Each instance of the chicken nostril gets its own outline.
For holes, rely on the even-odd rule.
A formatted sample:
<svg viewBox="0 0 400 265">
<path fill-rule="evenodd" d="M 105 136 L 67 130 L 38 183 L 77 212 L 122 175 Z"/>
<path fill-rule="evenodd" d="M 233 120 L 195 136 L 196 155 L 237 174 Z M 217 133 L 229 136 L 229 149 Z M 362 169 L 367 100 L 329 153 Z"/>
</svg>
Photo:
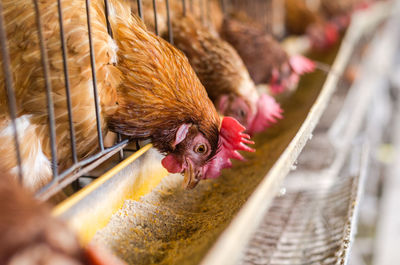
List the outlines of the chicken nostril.
<svg viewBox="0 0 400 265">
<path fill-rule="evenodd" d="M 195 174 L 195 178 L 198 180 L 202 179 L 203 175 L 203 170 L 201 169 L 197 169 L 199 170 L 196 170 Z"/>
</svg>

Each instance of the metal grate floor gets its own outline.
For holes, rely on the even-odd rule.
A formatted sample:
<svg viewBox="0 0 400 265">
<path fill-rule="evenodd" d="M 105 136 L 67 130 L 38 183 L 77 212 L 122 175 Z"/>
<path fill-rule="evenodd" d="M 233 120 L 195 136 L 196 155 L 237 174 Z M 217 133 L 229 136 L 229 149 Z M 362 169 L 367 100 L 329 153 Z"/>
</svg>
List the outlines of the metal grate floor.
<svg viewBox="0 0 400 265">
<path fill-rule="evenodd" d="M 391 106 L 388 78 L 392 70 L 393 61 L 387 59 L 399 54 L 398 46 L 400 33 L 397 27 L 399 20 L 394 18 L 386 24 L 385 28 L 370 43 L 369 52 L 363 59 L 359 79 L 355 81 L 348 93 L 343 93 L 343 87 L 336 94 L 336 99 L 342 97 L 342 105 L 337 110 L 338 102 L 333 102 L 328 108 L 316 130 L 316 134 L 303 151 L 299 158 L 299 168 L 287 177 L 280 195 L 275 200 L 248 244 L 238 264 L 244 265 L 325 264 L 347 264 L 351 245 L 356 231 L 357 212 L 361 194 L 364 188 L 364 180 L 368 172 L 368 161 L 381 142 L 382 132 L 390 126 Z"/>
<path fill-rule="evenodd" d="M 347 168 L 328 187 L 323 181 L 316 185 L 310 185 L 310 189 L 306 189 L 295 191 L 289 191 L 275 199 L 269 211 L 248 246 L 240 264 L 340 264 L 339 260 L 345 260 L 347 246 L 350 239 L 351 221 L 354 214 L 354 207 L 357 203 L 360 174 L 351 175 Z M 308 176 L 303 176 L 305 182 Z M 290 178 L 299 178 L 299 176 L 294 176 Z"/>
</svg>

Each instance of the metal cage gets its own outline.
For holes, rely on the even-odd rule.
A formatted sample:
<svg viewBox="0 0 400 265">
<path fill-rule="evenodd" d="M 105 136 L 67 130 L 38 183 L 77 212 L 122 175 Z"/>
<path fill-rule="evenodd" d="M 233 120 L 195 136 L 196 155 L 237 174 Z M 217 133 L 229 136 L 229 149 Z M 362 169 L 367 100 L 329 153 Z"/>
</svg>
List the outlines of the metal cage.
<svg viewBox="0 0 400 265">
<path fill-rule="evenodd" d="M 38 0 L 33 0 L 35 16 L 40 48 L 41 60 L 45 82 L 49 131 L 49 135 L 51 146 L 51 157 L 52 181 L 46 185 L 37 192 L 37 196 L 43 199 L 47 199 L 75 180 L 80 176 L 87 173 L 118 152 L 120 152 L 120 158 L 123 159 L 124 155 L 122 149 L 128 144 L 129 139 L 122 140 L 122 136 L 118 135 L 118 141 L 112 146 L 107 149 L 104 145 L 104 139 L 101 128 L 100 113 L 95 66 L 95 59 L 91 33 L 90 0 L 85 0 L 88 32 L 91 71 L 94 97 L 94 104 L 96 115 L 96 120 L 98 144 L 98 152 L 82 159 L 78 159 L 76 148 L 76 140 L 73 122 L 80 118 L 73 117 L 70 91 L 69 72 L 67 61 L 66 41 L 64 32 L 62 4 L 62 0 L 56 0 L 59 20 L 61 46 L 60 49 L 62 53 L 65 88 L 68 112 L 70 141 L 72 165 L 60 172 L 58 166 L 54 110 L 54 106 L 53 99 L 51 95 L 52 88 L 49 76 L 49 62 L 42 30 L 42 26 L 41 15 Z M 10 57 L 3 13 L 3 5 L 0 0 L 0 37 L 2 61 L 9 113 L 12 123 L 12 127 L 18 167 L 18 175 L 21 183 L 24 176 L 17 125 L 15 121 L 17 117 L 17 106 L 11 67 L 10 62 Z M 109 34 L 112 38 L 112 32 L 108 18 L 109 8 L 108 1 L 104 0 L 107 28 Z M 142 17 L 141 8 L 141 1 L 139 0 L 137 2 L 140 17 Z M 156 11 L 155 5 L 153 10 Z"/>
<path fill-rule="evenodd" d="M 78 157 L 76 148 L 77 142 L 75 135 L 74 124 L 80 117 L 73 117 L 70 90 L 71 85 L 67 61 L 68 57 L 64 29 L 62 0 L 57 0 L 57 5 L 58 19 L 60 34 L 60 50 L 62 55 L 66 100 L 66 104 L 68 111 L 70 145 L 72 165 L 67 168 L 60 171 L 58 165 L 56 138 L 54 104 L 52 96 L 52 87 L 50 79 L 49 62 L 45 41 L 43 35 L 43 28 L 40 10 L 38 0 L 32 0 L 34 8 L 41 58 L 41 64 L 43 68 L 44 81 L 47 100 L 47 108 L 50 144 L 51 144 L 51 159 L 52 181 L 39 190 L 36 194 L 40 199 L 47 199 L 52 196 L 77 179 L 97 167 L 112 156 L 119 152 L 121 160 L 124 158 L 123 148 L 128 145 L 130 139 L 123 139 L 120 134 L 116 143 L 110 147 L 105 147 L 104 142 L 104 136 L 101 129 L 100 111 L 95 66 L 96 61 L 92 38 L 92 30 L 90 12 L 91 4 L 90 0 L 85 1 L 90 57 L 91 75 L 93 87 L 94 100 L 93 104 L 95 108 L 98 144 L 98 148 L 97 152 L 87 157 L 82 158 Z M 13 77 L 4 18 L 3 11 L 3 5 L 0 1 L 0 34 L 1 52 L 3 63 L 4 78 L 10 117 L 12 121 L 12 129 L 14 136 L 18 169 L 18 175 L 21 182 L 24 176 L 17 125 L 16 121 L 18 111 L 14 88 Z M 204 23 L 211 20 L 210 5 L 210 0 L 189 1 L 187 4 L 185 0 L 175 0 L 181 2 L 183 15 L 185 16 L 188 8 L 191 12 L 200 12 L 198 18 Z M 219 0 L 219 4 L 222 11 L 226 13 L 233 9 L 241 8 L 243 4 L 238 1 Z M 165 0 L 168 35 L 168 41 L 173 45 L 173 35 L 169 0 Z M 159 22 L 157 18 L 157 0 L 152 0 L 154 20 L 154 30 L 156 35 L 159 35 Z M 109 4 L 107 0 L 104 0 L 105 16 L 108 34 L 113 37 L 112 31 L 108 17 L 109 11 Z M 137 11 L 137 15 L 143 20 L 144 15 L 142 1 L 140 0 L 130 0 L 132 5 L 136 5 Z M 261 4 L 271 9 L 270 1 L 252 1 L 252 3 Z M 250 10 L 257 9 L 255 5 L 251 5 Z"/>
<path fill-rule="evenodd" d="M 49 198 L 80 177 L 97 167 L 112 156 L 119 152 L 121 160 L 124 158 L 123 148 L 128 145 L 130 139 L 123 139 L 120 134 L 116 143 L 110 147 L 105 147 L 104 142 L 104 136 L 101 129 L 100 111 L 95 66 L 96 61 L 92 38 L 92 29 L 90 13 L 91 4 L 91 0 L 85 0 L 86 14 L 90 55 L 91 77 L 93 88 L 94 100 L 93 104 L 95 108 L 97 132 L 98 146 L 96 153 L 83 158 L 78 157 L 76 148 L 77 142 L 74 128 L 74 124 L 80 117 L 73 117 L 70 89 L 71 85 L 67 61 L 68 57 L 64 29 L 62 0 L 55 0 L 57 4 L 58 19 L 60 35 L 60 50 L 62 55 L 64 79 L 66 98 L 66 105 L 68 110 L 68 114 L 70 145 L 72 165 L 65 169 L 60 170 L 58 164 L 56 138 L 56 130 L 54 104 L 52 94 L 52 85 L 50 79 L 49 62 L 46 45 L 44 37 L 41 13 L 38 0 L 32 0 L 34 8 L 35 18 L 41 58 L 47 102 L 47 107 L 49 134 L 51 149 L 51 161 L 52 181 L 39 190 L 36 195 L 43 200 Z M 18 168 L 18 174 L 21 184 L 24 176 L 20 147 L 21 147 L 16 120 L 18 111 L 13 79 L 7 35 L 5 28 L 5 20 L 3 12 L 3 4 L 0 0 L 0 37 L 2 62 L 9 114 L 11 121 L 14 142 L 16 150 L 16 156 Z M 189 1 L 181 0 L 183 14 L 185 15 L 188 7 L 192 11 L 195 4 L 197 4 L 200 11 L 200 18 L 203 22 L 210 18 L 210 0 Z M 168 34 L 168 41 L 173 44 L 173 33 L 171 27 L 170 5 L 169 0 L 165 0 Z M 105 16 L 108 34 L 113 37 L 112 31 L 108 17 L 109 11 L 109 4 L 107 0 L 104 0 Z M 155 30 L 155 34 L 159 35 L 158 29 L 157 8 L 157 0 L 152 0 Z M 135 1 L 131 0 L 132 4 L 136 4 L 138 16 L 143 19 L 143 15 L 142 0 Z M 224 12 L 227 5 L 231 5 L 236 1 L 221 0 L 219 4 Z"/>
</svg>

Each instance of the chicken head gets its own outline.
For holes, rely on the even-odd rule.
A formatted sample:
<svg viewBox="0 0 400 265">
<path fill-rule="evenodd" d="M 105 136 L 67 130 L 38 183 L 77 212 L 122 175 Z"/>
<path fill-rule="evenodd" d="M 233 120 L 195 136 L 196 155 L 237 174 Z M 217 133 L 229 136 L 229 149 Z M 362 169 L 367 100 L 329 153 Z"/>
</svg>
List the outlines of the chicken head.
<svg viewBox="0 0 400 265">
<path fill-rule="evenodd" d="M 244 144 L 254 144 L 249 140 L 250 136 L 243 133 L 245 129 L 241 124 L 231 117 L 225 117 L 222 122 L 219 137 L 219 149 L 215 152 L 211 147 L 211 145 L 197 126 L 190 124 L 183 124 L 177 129 L 175 140 L 171 145 L 176 149 L 167 155 L 162 161 L 162 165 L 171 173 L 184 173 L 184 179 L 183 186 L 188 189 L 194 188 L 201 179 L 214 178 L 218 177 L 222 169 L 231 166 L 230 158 L 243 160 L 243 157 L 236 151 L 239 150 L 254 152 L 255 151 Z"/>
</svg>

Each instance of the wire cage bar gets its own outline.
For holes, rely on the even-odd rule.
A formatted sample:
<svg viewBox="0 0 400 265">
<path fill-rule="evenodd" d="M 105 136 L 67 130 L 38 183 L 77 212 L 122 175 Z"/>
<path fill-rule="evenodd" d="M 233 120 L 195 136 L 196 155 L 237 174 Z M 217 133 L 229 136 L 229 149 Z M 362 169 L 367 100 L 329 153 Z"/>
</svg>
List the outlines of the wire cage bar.
<svg viewBox="0 0 400 265">
<path fill-rule="evenodd" d="M 137 0 L 138 14 L 138 15 L 143 21 L 143 17 L 142 4 L 141 0 Z"/>
<path fill-rule="evenodd" d="M 91 8 L 90 4 L 90 0 L 85 1 L 86 7 L 90 60 L 96 119 L 97 134 L 99 151 L 93 155 L 83 158 L 79 158 L 77 152 L 77 140 L 75 134 L 74 123 L 79 121 L 79 117 L 73 117 L 71 97 L 71 86 L 68 65 L 68 57 L 65 34 L 62 0 L 54 0 L 57 5 L 58 22 L 59 26 L 60 50 L 62 59 L 63 75 L 66 99 L 66 107 L 68 115 L 69 134 L 72 165 L 59 173 L 58 166 L 56 136 L 56 127 L 52 89 L 50 68 L 46 45 L 41 18 L 40 5 L 37 0 L 32 1 L 34 10 L 37 33 L 39 44 L 41 63 L 43 69 L 44 87 L 46 92 L 48 123 L 50 143 L 52 180 L 36 193 L 37 197 L 44 199 L 51 197 L 80 176 L 86 173 L 119 151 L 122 160 L 123 154 L 121 150 L 129 143 L 129 139 L 123 139 L 119 134 L 117 143 L 110 147 L 106 148 L 104 142 L 101 123 L 95 64 L 95 59 L 92 35 L 90 12 Z M 19 129 L 16 120 L 18 117 L 18 106 L 15 93 L 13 79 L 13 75 L 8 48 L 8 43 L 3 12 L 3 3 L 0 1 L 0 37 L 3 73 L 11 126 L 14 140 L 18 174 L 21 183 L 24 183 L 23 174 L 23 162 L 21 154 L 21 145 L 18 135 Z M 104 4 L 106 19 L 107 31 L 112 38 L 112 31 L 108 17 L 109 13 L 109 4 L 107 0 L 104 0 Z"/>
<path fill-rule="evenodd" d="M 38 30 L 38 34 L 40 45 L 41 61 L 43 69 L 43 72 L 45 80 L 45 84 L 47 103 L 48 112 L 49 128 L 50 135 L 51 153 L 51 164 L 53 176 L 53 179 L 57 177 L 58 173 L 57 166 L 57 154 L 56 141 L 55 122 L 54 107 L 52 95 L 52 91 L 51 84 L 49 78 L 49 69 L 47 53 L 46 51 L 44 38 L 43 38 L 41 18 L 38 1 L 34 0 L 34 5 L 36 17 L 36 25 Z"/>
<path fill-rule="evenodd" d="M 92 76 L 93 89 L 95 105 L 96 118 L 97 128 L 98 138 L 100 150 L 103 151 L 104 149 L 104 144 L 102 132 L 101 128 L 100 113 L 97 84 L 97 82 L 95 64 L 94 50 L 93 46 L 92 35 L 91 23 L 90 8 L 90 0 L 86 0 L 86 11 L 88 30 L 89 45 L 90 53 L 90 60 Z"/>
<path fill-rule="evenodd" d="M 170 12 L 169 0 L 165 0 L 166 8 L 167 21 L 168 29 L 168 41 L 172 44 L 174 43 L 173 38 L 172 23 L 171 19 Z"/>
<path fill-rule="evenodd" d="M 184 0 L 182 0 L 182 4 L 183 16 L 186 16 L 186 1 Z"/>
<path fill-rule="evenodd" d="M 15 120 L 16 120 L 17 111 L 17 107 L 15 95 L 11 69 L 10 64 L 10 57 L 7 45 L 7 38 L 4 25 L 3 6 L 0 0 L 0 39 L 1 47 L 2 63 L 4 75 L 6 89 L 8 101 L 9 111 L 11 119 L 14 141 L 15 145 L 18 171 L 19 180 L 22 184 L 23 176 L 23 172 L 21 156 L 20 149 L 20 145 L 18 136 L 18 132 Z"/>
<path fill-rule="evenodd" d="M 76 144 L 75 131 L 73 125 L 72 107 L 70 91 L 69 73 L 68 69 L 67 58 L 66 43 L 64 30 L 63 19 L 62 7 L 61 0 L 57 0 L 58 13 L 59 19 L 60 33 L 61 47 L 62 51 L 63 65 L 65 81 L 65 87 L 67 98 L 68 117 L 69 121 L 69 125 L 71 146 L 72 158 L 74 163 L 77 163 L 78 161 L 76 149 Z"/>
<path fill-rule="evenodd" d="M 155 33 L 158 37 L 159 34 L 158 27 L 157 10 L 157 7 L 156 0 L 152 0 L 153 5 L 154 21 Z"/>
</svg>

